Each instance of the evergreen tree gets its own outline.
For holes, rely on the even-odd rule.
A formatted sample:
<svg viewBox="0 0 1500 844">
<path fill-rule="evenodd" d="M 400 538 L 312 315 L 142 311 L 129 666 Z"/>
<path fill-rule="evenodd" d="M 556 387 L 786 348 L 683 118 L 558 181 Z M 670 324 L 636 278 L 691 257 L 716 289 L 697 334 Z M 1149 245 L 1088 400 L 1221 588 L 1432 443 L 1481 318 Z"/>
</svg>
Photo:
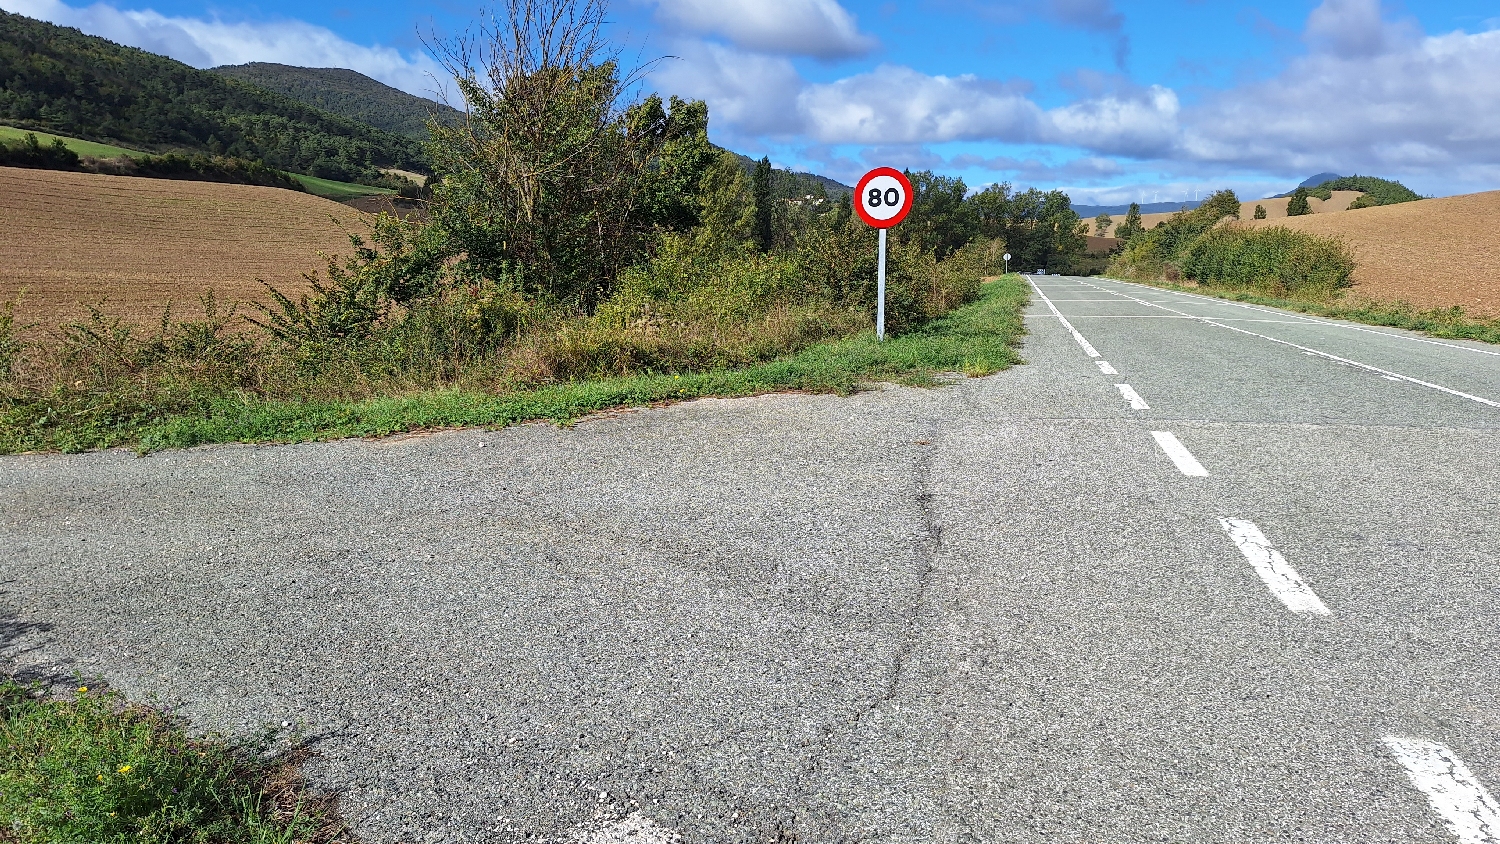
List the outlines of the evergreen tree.
<svg viewBox="0 0 1500 844">
<path fill-rule="evenodd" d="M 752 190 L 754 205 L 754 215 L 753 234 L 757 247 L 763 252 L 770 251 L 773 241 L 773 219 L 774 199 L 772 185 L 773 171 L 768 157 L 763 157 L 757 164 L 752 177 Z"/>
<path fill-rule="evenodd" d="M 1094 218 L 1095 228 L 1095 236 L 1102 237 L 1108 236 L 1110 230 L 1113 225 L 1113 219 L 1108 213 L 1101 213 Z"/>
<path fill-rule="evenodd" d="M 1288 202 L 1287 213 L 1288 217 L 1306 215 L 1312 213 L 1308 199 L 1308 192 L 1306 188 L 1298 187 Z"/>
<path fill-rule="evenodd" d="M 1257 220 L 1267 219 L 1267 212 L 1264 206 L 1260 204 L 1257 204 L 1254 210 L 1253 218 Z"/>
<path fill-rule="evenodd" d="M 1116 237 L 1122 240 L 1129 240 L 1145 232 L 1141 218 L 1139 203 L 1131 203 L 1124 223 L 1116 228 Z"/>
</svg>

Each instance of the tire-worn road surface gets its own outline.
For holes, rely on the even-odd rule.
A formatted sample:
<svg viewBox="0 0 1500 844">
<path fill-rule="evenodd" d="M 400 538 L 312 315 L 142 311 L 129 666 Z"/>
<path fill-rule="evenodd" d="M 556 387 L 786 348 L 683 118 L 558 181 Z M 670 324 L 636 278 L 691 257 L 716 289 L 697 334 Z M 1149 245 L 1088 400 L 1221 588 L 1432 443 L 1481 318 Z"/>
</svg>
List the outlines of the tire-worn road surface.
<svg viewBox="0 0 1500 844">
<path fill-rule="evenodd" d="M 699 402 L 587 421 L 569 430 L 545 426 L 291 446 L 203 448 L 138 457 L 126 452 L 0 458 L 0 613 L 5 657 L 22 671 L 103 678 L 135 699 L 176 702 L 201 728 L 240 731 L 289 722 L 317 739 L 316 784 L 342 792 L 346 813 L 367 842 L 1381 842 L 1500 842 L 1500 521 L 1500 348 L 1338 323 L 1110 281 L 1040 276 L 1028 319 L 1027 366 L 938 389 Z"/>
</svg>

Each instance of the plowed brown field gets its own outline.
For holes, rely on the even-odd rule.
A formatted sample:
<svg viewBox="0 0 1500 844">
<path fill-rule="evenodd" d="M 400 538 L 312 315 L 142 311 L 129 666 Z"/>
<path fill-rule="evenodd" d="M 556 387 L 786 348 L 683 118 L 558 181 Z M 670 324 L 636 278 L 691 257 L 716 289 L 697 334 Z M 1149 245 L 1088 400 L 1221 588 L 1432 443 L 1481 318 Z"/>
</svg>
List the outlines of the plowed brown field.
<svg viewBox="0 0 1500 844">
<path fill-rule="evenodd" d="M 1358 191 L 1332 191 L 1330 199 L 1325 201 L 1314 197 L 1309 197 L 1309 206 L 1313 214 L 1337 213 L 1345 211 L 1354 200 L 1362 194 Z M 1260 199 L 1241 203 L 1241 219 L 1248 221 L 1253 219 L 1255 207 L 1260 204 L 1267 210 L 1267 219 L 1273 220 L 1287 217 L 1286 212 L 1290 197 Z M 1170 218 L 1173 213 L 1142 214 L 1142 225 L 1149 229 Z M 1116 226 L 1124 222 L 1124 215 L 1118 215 L 1115 219 Z"/>
<path fill-rule="evenodd" d="M 1496 221 L 1500 221 L 1500 190 L 1348 211 L 1262 221 L 1258 224 L 1280 225 L 1316 234 L 1340 236 L 1353 247 L 1356 260 L 1354 296 L 1384 301 L 1403 300 L 1420 307 L 1445 307 L 1460 305 L 1473 315 L 1500 316 L 1500 246 L 1495 237 Z"/>
<path fill-rule="evenodd" d="M 81 303 L 96 303 L 107 297 L 106 311 L 143 324 L 157 319 L 169 299 L 179 315 L 197 314 L 197 298 L 211 287 L 221 302 L 267 299 L 258 277 L 289 293 L 306 287 L 300 274 L 323 267 L 318 251 L 349 255 L 351 246 L 340 225 L 355 233 L 364 232 L 363 215 L 349 207 L 310 195 L 274 188 L 48 171 L 0 167 L 0 302 L 13 299 L 24 290 L 17 321 L 51 328 L 86 313 Z"/>
</svg>

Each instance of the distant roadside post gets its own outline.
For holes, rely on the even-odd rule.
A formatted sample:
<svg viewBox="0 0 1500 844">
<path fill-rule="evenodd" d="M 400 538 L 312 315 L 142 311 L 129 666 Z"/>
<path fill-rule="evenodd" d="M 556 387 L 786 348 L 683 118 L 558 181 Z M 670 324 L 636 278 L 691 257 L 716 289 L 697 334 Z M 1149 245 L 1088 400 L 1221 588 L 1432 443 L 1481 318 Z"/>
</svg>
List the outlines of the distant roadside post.
<svg viewBox="0 0 1500 844">
<path fill-rule="evenodd" d="M 1010 253 L 1007 252 L 1003 254 L 1003 259 L 1005 263 L 1005 271 L 1008 275 L 1008 264 L 1012 257 Z"/>
<path fill-rule="evenodd" d="M 879 252 L 877 296 L 877 341 L 883 341 L 885 333 L 885 301 L 887 230 L 901 222 L 909 214 L 913 199 L 913 188 L 902 172 L 887 166 L 868 171 L 857 183 L 853 200 L 855 211 L 865 223 L 879 230 Z"/>
</svg>

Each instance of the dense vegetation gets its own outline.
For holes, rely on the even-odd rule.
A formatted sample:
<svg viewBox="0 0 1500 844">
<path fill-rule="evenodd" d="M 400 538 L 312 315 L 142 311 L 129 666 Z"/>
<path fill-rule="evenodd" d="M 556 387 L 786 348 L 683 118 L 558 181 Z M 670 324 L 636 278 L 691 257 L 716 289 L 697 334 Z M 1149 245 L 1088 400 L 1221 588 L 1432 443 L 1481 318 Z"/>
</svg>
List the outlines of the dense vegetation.
<svg viewBox="0 0 1500 844">
<path fill-rule="evenodd" d="M 304 296 L 272 291 L 269 306 L 243 314 L 205 299 L 202 317 L 185 320 L 168 315 L 146 332 L 98 310 L 39 344 L 17 344 L 14 332 L 0 331 L 8 356 L 0 370 L 0 449 L 93 447 L 145 439 L 149 430 L 199 431 L 165 438 L 170 444 L 228 435 L 217 419 L 297 416 L 442 392 L 449 422 L 513 418 L 514 409 L 475 415 L 474 406 L 498 407 L 484 396 L 574 395 L 566 385 L 622 378 L 634 386 L 614 395 L 663 395 L 661 385 L 684 382 L 736 394 L 755 385 L 846 390 L 859 371 L 906 378 L 934 364 L 983 373 L 1010 362 L 1011 327 L 984 339 L 972 319 L 943 323 L 941 318 L 980 296 L 980 278 L 1000 274 L 1004 249 L 1041 264 L 1063 260 L 1085 231 L 1065 196 L 996 186 L 970 197 L 963 181 L 927 173 L 910 174 L 917 189 L 912 215 L 891 233 L 887 271 L 887 329 L 909 351 L 871 352 L 878 234 L 857 220 L 848 201 L 796 195 L 807 183 L 762 161 L 759 178 L 747 174 L 737 157 L 708 143 L 708 109 L 701 101 L 621 96 L 634 85 L 599 37 L 604 5 L 596 0 L 555 0 L 523 5 L 536 16 L 481 31 L 481 42 L 454 42 L 445 56 L 471 116 L 463 123 L 436 126 L 428 151 L 436 171 L 422 218 L 380 217 L 343 257 L 332 258 Z M 1024 294 L 1012 283 L 976 314 L 1013 313 Z M 305 418 L 257 431 L 307 430 Z M 791 369 L 772 361 L 805 360 Z"/>
<path fill-rule="evenodd" d="M 1356 199 L 1349 205 L 1350 210 L 1361 208 L 1395 204 L 1420 200 L 1422 197 L 1398 182 L 1375 177 L 1357 175 L 1326 181 L 1307 192 L 1324 200 L 1330 199 L 1332 191 L 1360 191 L 1364 194 Z"/>
<path fill-rule="evenodd" d="M 11 142 L 0 141 L 0 166 L 76 171 L 120 175 L 257 185 L 302 190 L 302 185 L 286 173 L 269 168 L 257 161 L 199 154 L 185 155 L 179 154 L 126 156 L 104 159 L 81 157 L 57 137 L 49 145 L 42 145 L 34 134 L 29 133 L 19 141 Z"/>
<path fill-rule="evenodd" d="M 346 181 L 379 180 L 381 166 L 427 171 L 426 157 L 417 141 L 342 118 L 241 81 L 195 69 L 174 60 L 0 10 L 0 121 L 28 128 L 161 152 L 180 151 L 262 162 L 267 167 Z"/>
<path fill-rule="evenodd" d="M 446 105 L 406 93 L 352 70 L 340 68 L 305 68 L 273 63 L 258 62 L 212 68 L 213 73 L 241 80 L 342 117 L 414 139 L 425 140 L 429 137 L 427 122 L 433 117 L 448 123 L 456 122 L 462 113 Z"/>
<path fill-rule="evenodd" d="M 1260 228 L 1235 225 L 1241 203 L 1231 190 L 1216 192 L 1197 209 L 1177 213 L 1161 226 L 1134 234 L 1111 265 L 1110 272 L 1125 278 L 1178 280 L 1187 279 L 1214 286 L 1307 297 L 1326 295 L 1351 285 L 1354 262 L 1350 248 L 1340 241 L 1280 227 Z"/>
</svg>

